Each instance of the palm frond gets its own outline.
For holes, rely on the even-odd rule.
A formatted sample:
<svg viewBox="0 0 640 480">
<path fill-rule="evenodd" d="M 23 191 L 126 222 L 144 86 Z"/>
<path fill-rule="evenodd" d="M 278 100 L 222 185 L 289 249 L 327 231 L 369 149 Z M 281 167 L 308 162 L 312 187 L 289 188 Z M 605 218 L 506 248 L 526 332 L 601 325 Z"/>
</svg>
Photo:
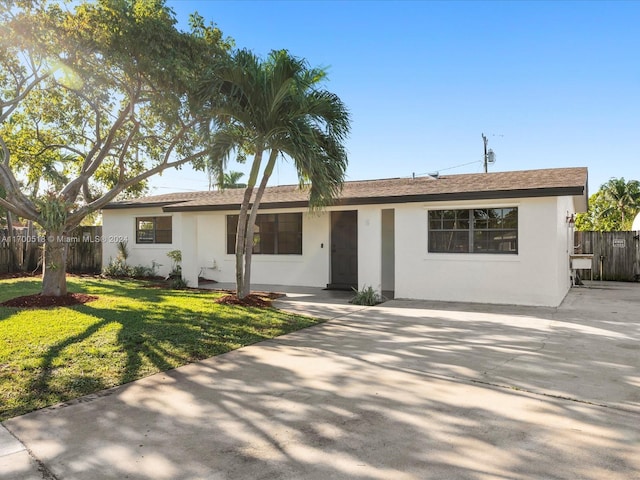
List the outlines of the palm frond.
<svg viewBox="0 0 640 480">
<path fill-rule="evenodd" d="M 211 118 L 207 128 L 218 130 L 209 137 L 213 145 L 209 167 L 217 176 L 226 166 L 226 162 L 233 151 L 249 153 L 266 150 L 292 158 L 301 183 L 310 185 L 310 202 L 313 207 L 327 205 L 340 193 L 345 176 L 348 161 L 344 143 L 350 131 L 350 113 L 337 95 L 317 87 L 326 77 L 326 70 L 319 68 L 310 68 L 305 60 L 292 56 L 287 50 L 274 50 L 264 61 L 248 50 L 240 50 L 212 65 L 211 74 L 198 91 L 199 98 Z"/>
</svg>

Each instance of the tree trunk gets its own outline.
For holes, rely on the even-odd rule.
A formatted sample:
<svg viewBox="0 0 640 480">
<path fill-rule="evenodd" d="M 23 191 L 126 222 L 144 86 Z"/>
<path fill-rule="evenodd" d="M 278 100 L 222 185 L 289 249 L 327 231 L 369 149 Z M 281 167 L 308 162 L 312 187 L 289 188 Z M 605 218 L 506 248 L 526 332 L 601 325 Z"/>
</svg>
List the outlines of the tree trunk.
<svg viewBox="0 0 640 480">
<path fill-rule="evenodd" d="M 244 282 L 245 288 L 244 295 L 239 298 L 243 298 L 250 293 L 251 264 L 253 245 L 253 236 L 255 223 L 261 200 L 265 189 L 274 167 L 278 152 L 272 151 L 261 181 L 256 193 L 249 216 L 247 224 L 246 240 L 244 258 L 245 262 L 244 269 Z"/>
<path fill-rule="evenodd" d="M 254 187 L 256 183 L 261 163 L 263 151 L 259 149 L 255 154 L 254 160 L 240 210 L 236 234 L 236 296 L 241 299 L 246 298 L 250 292 L 250 279 L 246 277 L 244 266 L 246 263 L 245 257 L 247 250 L 251 252 L 253 245 L 253 225 L 248 225 L 247 216 Z"/>
<path fill-rule="evenodd" d="M 245 280 L 243 264 L 245 249 L 245 240 L 247 233 L 246 229 L 247 225 L 247 212 L 253 190 L 253 186 L 248 186 L 245 192 L 243 201 L 239 215 L 236 233 L 235 255 L 236 259 L 236 296 L 239 298 L 245 298 L 248 294 L 245 284 Z"/>
<path fill-rule="evenodd" d="M 45 240 L 44 251 L 42 293 L 43 296 L 52 296 L 59 297 L 67 294 L 66 273 L 68 247 L 67 232 L 61 231 L 48 231 Z"/>
<path fill-rule="evenodd" d="M 17 258 L 17 252 L 16 252 L 18 243 L 13 226 L 13 221 L 12 214 L 8 209 L 6 213 L 7 231 L 7 235 L 9 239 L 9 260 L 8 271 L 11 273 L 18 271 Z"/>
</svg>

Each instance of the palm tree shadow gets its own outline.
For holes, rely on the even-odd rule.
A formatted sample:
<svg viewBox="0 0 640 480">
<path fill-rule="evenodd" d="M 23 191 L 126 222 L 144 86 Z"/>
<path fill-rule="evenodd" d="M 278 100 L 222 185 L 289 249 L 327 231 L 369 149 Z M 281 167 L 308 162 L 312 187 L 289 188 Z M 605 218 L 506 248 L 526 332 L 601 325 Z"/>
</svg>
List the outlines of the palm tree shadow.
<svg viewBox="0 0 640 480">
<path fill-rule="evenodd" d="M 233 318 L 230 322 L 222 313 L 219 318 L 208 312 L 183 306 L 178 307 L 166 301 L 166 297 L 176 294 L 149 284 L 136 285 L 135 299 L 139 302 L 112 301 L 108 305 L 98 302 L 68 307 L 88 317 L 91 324 L 84 324 L 70 334 L 44 347 L 43 351 L 33 358 L 36 370 L 27 382 L 24 403 L 35 409 L 95 392 L 231 350 L 241 345 L 271 337 L 251 330 L 250 326 L 239 325 Z M 131 297 L 131 285 L 126 281 L 120 283 L 83 279 L 81 283 L 70 281 L 69 290 L 117 299 Z M 95 365 L 96 361 L 109 364 L 109 374 L 91 372 L 93 367 L 82 369 L 79 364 L 68 370 L 63 364 L 77 361 Z M 108 342 L 114 345 L 112 350 L 105 350 L 93 342 L 101 343 L 104 328 L 110 329 Z M 15 315 L 14 309 L 0 309 L 0 321 Z M 25 293 L 23 285 L 16 287 L 16 292 Z M 153 309 L 139 308 L 139 305 L 153 305 Z M 179 295 L 197 295 L 190 291 Z M 34 291 L 39 285 L 34 282 Z"/>
<path fill-rule="evenodd" d="M 52 384 L 52 378 L 56 368 L 54 364 L 56 360 L 66 348 L 83 341 L 89 338 L 110 322 L 107 320 L 101 320 L 91 325 L 81 332 L 65 339 L 48 348 L 41 358 L 40 372 L 38 374 L 29 385 L 29 396 L 31 401 L 37 403 L 39 399 L 48 397 L 56 393 L 61 393 L 56 391 Z M 72 397 L 81 394 L 87 393 L 87 390 L 94 391 L 104 388 L 104 382 L 97 377 L 84 375 L 80 377 L 69 377 L 64 384 L 64 390 L 68 392 L 66 396 Z M 62 386 L 57 390 L 63 390 Z"/>
<path fill-rule="evenodd" d="M 40 358 L 39 372 L 29 385 L 29 403 L 42 406 L 58 398 L 68 399 L 87 394 L 119 384 L 130 382 L 142 376 L 169 369 L 192 360 L 192 354 L 176 355 L 175 350 L 188 352 L 191 338 L 188 334 L 190 330 L 187 323 L 175 319 L 179 318 L 183 320 L 185 313 L 174 309 L 162 308 L 151 316 L 142 315 L 134 308 L 95 308 L 89 304 L 73 307 L 83 313 L 97 320 L 80 332 L 65 338 L 47 348 Z M 64 351 L 69 348 L 78 347 L 109 325 L 114 323 L 118 325 L 118 331 L 115 342 L 119 351 L 125 353 L 126 357 L 120 376 L 113 384 L 107 383 L 98 375 L 84 374 L 77 376 L 56 376 L 59 368 L 55 363 L 64 356 Z M 166 315 L 169 319 L 162 326 L 162 336 L 156 340 L 152 330 L 157 328 L 156 322 Z M 114 357 L 106 357 L 104 362 L 115 361 Z"/>
</svg>

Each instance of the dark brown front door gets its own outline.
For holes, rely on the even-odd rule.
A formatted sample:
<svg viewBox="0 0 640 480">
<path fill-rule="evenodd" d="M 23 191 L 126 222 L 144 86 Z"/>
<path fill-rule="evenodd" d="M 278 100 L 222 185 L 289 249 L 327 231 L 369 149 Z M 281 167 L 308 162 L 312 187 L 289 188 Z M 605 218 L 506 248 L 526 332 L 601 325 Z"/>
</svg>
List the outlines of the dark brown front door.
<svg viewBox="0 0 640 480">
<path fill-rule="evenodd" d="M 357 246 L 358 240 L 357 217 L 357 211 L 333 211 L 331 214 L 331 283 L 327 286 L 330 288 L 341 288 L 348 289 L 358 287 L 358 253 Z"/>
</svg>

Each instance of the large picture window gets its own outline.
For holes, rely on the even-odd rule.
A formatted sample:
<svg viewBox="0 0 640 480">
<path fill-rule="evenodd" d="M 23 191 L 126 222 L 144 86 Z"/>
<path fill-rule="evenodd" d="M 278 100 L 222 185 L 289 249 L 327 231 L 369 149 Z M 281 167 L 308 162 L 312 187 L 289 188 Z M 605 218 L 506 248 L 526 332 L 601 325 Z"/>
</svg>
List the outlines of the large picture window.
<svg viewBox="0 0 640 480">
<path fill-rule="evenodd" d="M 160 216 L 158 217 L 136 217 L 136 243 L 141 244 L 172 244 L 172 216 Z"/>
<path fill-rule="evenodd" d="M 518 254 L 518 210 L 516 206 L 507 208 L 470 209 L 450 210 L 431 210 L 428 215 L 429 227 L 428 251 L 435 253 L 481 253 L 504 254 Z"/>
<path fill-rule="evenodd" d="M 253 241 L 253 254 L 302 254 L 302 213 L 282 213 L 280 214 L 258 214 L 255 222 Z M 238 215 L 227 215 L 227 253 L 231 254 L 235 254 L 235 248 L 238 219 Z"/>
</svg>

